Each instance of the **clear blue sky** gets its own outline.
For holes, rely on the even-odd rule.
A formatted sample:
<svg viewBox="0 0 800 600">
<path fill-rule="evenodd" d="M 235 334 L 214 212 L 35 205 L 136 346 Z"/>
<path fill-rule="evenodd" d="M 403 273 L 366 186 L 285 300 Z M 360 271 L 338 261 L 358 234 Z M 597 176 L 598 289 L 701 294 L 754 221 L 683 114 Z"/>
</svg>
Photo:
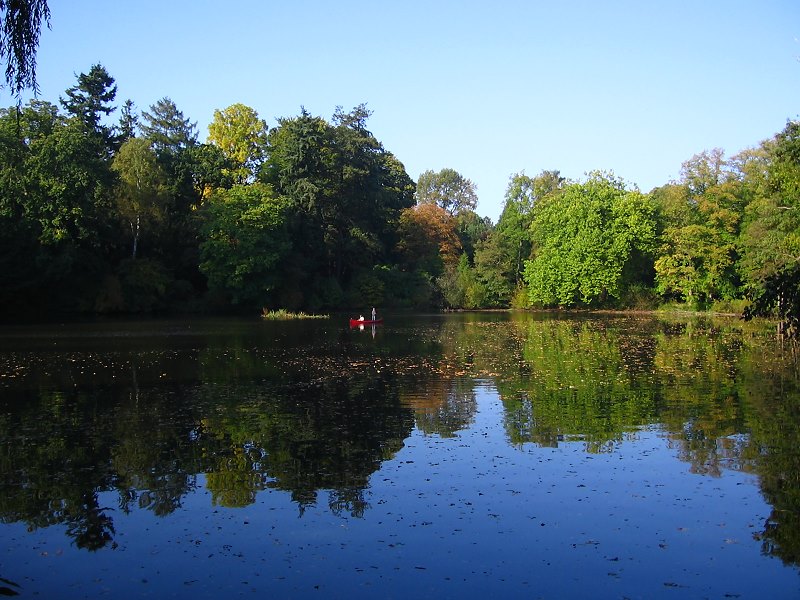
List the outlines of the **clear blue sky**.
<svg viewBox="0 0 800 600">
<path fill-rule="evenodd" d="M 413 179 L 426 169 L 454 168 L 477 184 L 478 212 L 497 221 L 510 174 L 523 171 L 532 176 L 544 169 L 558 169 L 566 178 L 581 179 L 588 170 L 609 170 L 645 191 L 680 177 L 681 162 L 704 150 L 719 147 L 731 155 L 777 133 L 800 113 L 800 6 L 799 0 L 583 1 L 435 1 L 172 0 L 125 2 L 102 0 L 50 0 L 52 30 L 43 32 L 37 61 L 41 99 L 55 102 L 93 63 L 102 63 L 118 83 L 118 105 L 130 97 L 141 111 L 166 95 L 197 125 L 203 141 L 214 110 L 238 102 L 254 107 L 272 128 L 278 117 L 296 116 L 302 107 L 329 120 L 338 104 L 348 109 L 363 102 L 374 112 L 368 127 L 404 164 Z M 0 94 L 3 107 L 15 102 L 4 90 Z"/>
</svg>

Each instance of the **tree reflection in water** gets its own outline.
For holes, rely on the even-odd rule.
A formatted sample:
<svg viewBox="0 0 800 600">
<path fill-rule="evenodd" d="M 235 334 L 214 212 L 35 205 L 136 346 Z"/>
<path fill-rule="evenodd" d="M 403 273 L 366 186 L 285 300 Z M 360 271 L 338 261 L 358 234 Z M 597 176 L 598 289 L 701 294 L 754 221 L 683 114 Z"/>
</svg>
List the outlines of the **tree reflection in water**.
<svg viewBox="0 0 800 600">
<path fill-rule="evenodd" d="M 800 391 L 796 363 L 753 325 L 695 320 L 667 322 L 649 318 L 556 318 L 522 315 L 499 318 L 468 317 L 421 323 L 390 337 L 386 332 L 336 332 L 334 337 L 294 337 L 291 345 L 254 343 L 246 336 L 212 338 L 193 348 L 133 348 L 126 350 L 0 351 L 0 370 L 5 373 L 0 424 L 0 517 L 4 523 L 23 522 L 33 529 L 62 523 L 77 547 L 95 550 L 114 544 L 114 512 L 151 511 L 158 516 L 170 515 L 203 481 L 215 506 L 242 507 L 256 502 L 259 493 L 267 489 L 287 492 L 301 515 L 323 495 L 332 514 L 362 517 L 369 508 L 367 493 L 371 476 L 400 450 L 415 428 L 426 436 L 454 437 L 474 424 L 477 407 L 475 382 L 495 387 L 501 397 L 507 441 L 519 449 L 529 444 L 556 448 L 565 441 L 581 440 L 587 453 L 613 452 L 643 428 L 662 429 L 668 445 L 698 475 L 718 477 L 728 468 L 758 474 L 763 494 L 774 510 L 759 535 L 763 550 L 790 564 L 800 564 Z M 108 491 L 117 494 L 117 506 L 102 505 Z"/>
</svg>

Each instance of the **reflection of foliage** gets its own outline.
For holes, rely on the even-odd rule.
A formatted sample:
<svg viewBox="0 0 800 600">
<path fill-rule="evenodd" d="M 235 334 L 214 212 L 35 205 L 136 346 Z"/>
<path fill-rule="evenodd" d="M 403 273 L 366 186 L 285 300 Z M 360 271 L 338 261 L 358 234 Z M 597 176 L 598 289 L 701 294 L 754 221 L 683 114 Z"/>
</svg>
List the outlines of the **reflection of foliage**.
<svg viewBox="0 0 800 600">
<path fill-rule="evenodd" d="M 647 350 L 649 346 L 636 339 L 631 339 L 597 321 L 548 321 L 531 324 L 525 335 L 522 354 L 531 371 L 526 381 L 504 386 L 501 390 L 507 410 L 507 427 L 511 441 L 516 444 L 531 441 L 547 446 L 556 446 L 561 439 L 584 439 L 588 450 L 594 452 L 610 450 L 638 427 L 650 422 L 655 410 L 654 392 L 650 386 L 643 385 L 640 375 L 652 360 Z"/>
<path fill-rule="evenodd" d="M 656 375 L 662 388 L 663 404 L 659 416 L 670 432 L 670 444 L 677 449 L 680 458 L 691 463 L 693 472 L 716 476 L 720 476 L 722 467 L 734 467 L 741 470 L 753 469 L 753 452 L 749 439 L 738 434 L 744 431 L 746 404 L 742 402 L 737 380 L 743 342 L 741 331 L 734 329 L 722 330 L 702 320 L 687 325 L 680 325 L 669 328 L 657 337 Z"/>
<path fill-rule="evenodd" d="M 314 384 L 299 382 L 282 391 L 270 389 L 254 390 L 252 398 L 233 407 L 227 413 L 205 420 L 205 427 L 216 435 L 225 439 L 229 450 L 219 455 L 207 478 L 215 503 L 230 506 L 242 506 L 252 502 L 257 491 L 267 487 L 289 491 L 302 510 L 316 502 L 318 490 L 329 489 L 329 508 L 335 513 L 347 512 L 360 517 L 367 506 L 363 496 L 370 475 L 399 449 L 412 427 L 411 416 L 399 403 L 395 387 L 376 374 L 366 373 L 357 377 L 333 378 Z"/>
<path fill-rule="evenodd" d="M 800 264 L 794 264 L 766 277 L 761 285 L 761 289 L 753 299 L 753 304 L 746 309 L 744 315 L 747 320 L 757 316 L 776 316 L 780 319 L 781 331 L 791 337 L 796 338 L 800 337 Z"/>
<path fill-rule="evenodd" d="M 67 524 L 67 533 L 81 549 L 98 550 L 112 541 L 115 529 L 107 508 L 99 505 L 98 492 L 117 489 L 123 511 L 138 497 L 141 504 L 161 515 L 171 512 L 191 486 L 189 473 L 199 468 L 192 458 L 189 430 L 191 422 L 181 410 L 152 395 L 131 395 L 130 402 L 99 392 L 85 392 L 69 394 L 44 392 L 39 398 L 24 394 L 14 409 L 0 420 L 0 439 L 5 440 L 0 460 L 0 483 L 4 491 L 0 498 L 0 519 L 4 522 L 25 521 L 32 529 L 62 523 Z"/>
<path fill-rule="evenodd" d="M 477 408 L 477 386 L 490 382 L 501 394 L 509 443 L 555 446 L 565 441 L 581 441 L 589 452 L 612 451 L 645 427 L 660 427 L 668 444 L 693 473 L 720 477 L 726 468 L 758 473 L 765 498 L 774 508 L 760 536 L 765 551 L 795 565 L 800 561 L 800 380 L 790 352 L 783 356 L 761 324 L 687 319 L 670 322 L 634 317 L 559 317 L 549 314 L 463 314 L 432 318 L 393 337 L 346 330 L 323 334 L 319 324 L 258 322 L 277 347 L 255 343 L 240 331 L 210 338 L 200 350 L 144 352 L 129 355 L 57 353 L 58 368 L 39 354 L 0 353 L 4 395 L 0 400 L 0 521 L 23 521 L 33 528 L 62 523 L 78 547 L 95 550 L 114 543 L 115 529 L 105 492 L 117 493 L 121 511 L 148 510 L 163 516 L 177 509 L 202 472 L 215 504 L 230 507 L 252 505 L 261 489 L 286 490 L 302 512 L 326 493 L 328 508 L 335 514 L 364 515 L 370 477 L 399 450 L 414 425 L 428 435 L 455 436 L 472 424 Z"/>
<path fill-rule="evenodd" d="M 759 473 L 763 492 L 773 509 L 760 537 L 765 552 L 779 557 L 788 564 L 800 564 L 800 470 L 797 449 L 800 445 L 800 382 L 789 352 L 784 360 L 757 327 L 746 328 L 741 322 L 726 323 L 701 320 L 667 323 L 651 320 L 619 319 L 553 319 L 523 315 L 510 321 L 473 323 L 441 334 L 444 355 L 449 358 L 450 368 L 478 375 L 492 373 L 506 409 L 506 426 L 511 444 L 531 442 L 552 447 L 562 441 L 583 440 L 588 451 L 611 450 L 641 427 L 661 422 L 668 433 L 668 443 L 695 473 L 720 477 L 724 468 Z"/>
<path fill-rule="evenodd" d="M 748 370 L 744 375 L 744 389 L 751 400 L 752 416 L 748 422 L 752 432 L 753 444 L 757 449 L 758 471 L 763 495 L 773 508 L 765 524 L 765 530 L 760 536 L 763 552 L 779 557 L 787 564 L 800 565 L 800 452 L 800 375 L 791 352 L 780 356 L 770 345 L 759 352 L 751 352 L 752 358 L 747 362 Z"/>
<path fill-rule="evenodd" d="M 445 438 L 454 437 L 459 430 L 466 429 L 471 423 L 477 408 L 477 403 L 473 381 L 462 378 L 433 378 L 429 380 L 416 380 L 416 384 L 409 382 L 408 389 L 404 390 L 403 403 L 411 407 L 414 411 L 416 427 L 426 434 L 436 434 Z"/>
<path fill-rule="evenodd" d="M 84 503 L 78 507 L 79 513 L 75 519 L 69 519 L 67 533 L 70 537 L 74 538 L 78 547 L 94 551 L 99 550 L 113 540 L 114 528 L 112 519 L 104 513 L 102 509 L 97 506 L 97 494 L 90 494 L 85 497 Z"/>
<path fill-rule="evenodd" d="M 192 432 L 192 415 L 176 404 L 156 402 L 153 394 L 141 393 L 139 398 L 133 397 L 131 403 L 120 407 L 120 413 L 125 419 L 118 422 L 115 442 L 111 453 L 114 472 L 114 486 L 120 491 L 120 509 L 129 513 L 134 502 L 141 509 L 152 510 L 157 516 L 165 516 L 180 507 L 181 497 L 196 486 L 194 474 L 200 467 L 195 446 L 200 440 L 197 432 Z"/>
<path fill-rule="evenodd" d="M 43 395 L 40 403 L 34 398 L 27 398 L 20 410 L 5 416 L 0 424 L 5 442 L 0 463 L 0 479 L 4 492 L 0 497 L 0 516 L 4 522 L 24 520 L 33 528 L 43 527 L 58 523 L 66 523 L 70 534 L 74 536 L 79 547 L 96 550 L 112 539 L 113 527 L 98 505 L 98 497 L 91 489 L 105 487 L 104 475 L 97 467 L 108 456 L 104 429 L 97 416 L 93 419 L 89 406 L 93 403 L 83 396 L 54 393 Z"/>
</svg>

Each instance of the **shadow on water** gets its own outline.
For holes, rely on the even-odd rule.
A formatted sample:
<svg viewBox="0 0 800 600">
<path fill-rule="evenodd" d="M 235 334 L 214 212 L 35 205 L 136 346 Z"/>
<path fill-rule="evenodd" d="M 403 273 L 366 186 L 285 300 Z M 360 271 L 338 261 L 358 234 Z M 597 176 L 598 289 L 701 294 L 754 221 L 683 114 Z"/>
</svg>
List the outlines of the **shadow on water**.
<svg viewBox="0 0 800 600">
<path fill-rule="evenodd" d="M 93 551 L 116 545 L 113 514 L 147 510 L 158 516 L 171 515 L 203 482 L 215 506 L 232 508 L 252 505 L 265 489 L 287 492 L 301 517 L 323 497 L 330 513 L 360 518 L 371 508 L 365 491 L 381 464 L 394 458 L 415 430 L 424 436 L 455 437 L 473 426 L 478 408 L 476 386 L 492 386 L 499 394 L 507 443 L 514 448 L 556 448 L 565 443 L 582 442 L 586 453 L 611 453 L 646 429 L 662 429 L 670 449 L 696 474 L 718 478 L 725 469 L 755 473 L 773 512 L 758 535 L 763 550 L 791 565 L 800 564 L 800 392 L 796 365 L 761 331 L 733 321 L 663 321 L 647 317 L 573 318 L 505 314 L 409 317 L 400 324 L 354 331 L 335 323 L 269 323 L 225 320 L 219 321 L 110 323 L 50 328 L 6 328 L 0 331 L 0 518 L 3 523 L 24 523 L 32 530 L 60 524 L 77 547 Z M 110 491 L 117 500 L 105 506 Z"/>
</svg>

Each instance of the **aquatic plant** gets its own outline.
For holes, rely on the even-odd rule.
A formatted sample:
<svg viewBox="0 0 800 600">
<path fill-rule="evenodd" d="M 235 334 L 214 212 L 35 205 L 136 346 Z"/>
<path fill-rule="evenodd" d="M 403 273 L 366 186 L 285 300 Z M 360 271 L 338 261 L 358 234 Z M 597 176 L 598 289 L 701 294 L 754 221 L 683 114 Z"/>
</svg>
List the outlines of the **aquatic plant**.
<svg viewBox="0 0 800 600">
<path fill-rule="evenodd" d="M 264 307 L 262 310 L 262 318 L 270 320 L 283 320 L 306 319 L 325 319 L 329 318 L 329 315 L 317 315 L 307 314 L 303 312 L 296 313 L 285 310 L 286 309 L 270 310 Z"/>
</svg>

